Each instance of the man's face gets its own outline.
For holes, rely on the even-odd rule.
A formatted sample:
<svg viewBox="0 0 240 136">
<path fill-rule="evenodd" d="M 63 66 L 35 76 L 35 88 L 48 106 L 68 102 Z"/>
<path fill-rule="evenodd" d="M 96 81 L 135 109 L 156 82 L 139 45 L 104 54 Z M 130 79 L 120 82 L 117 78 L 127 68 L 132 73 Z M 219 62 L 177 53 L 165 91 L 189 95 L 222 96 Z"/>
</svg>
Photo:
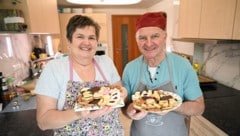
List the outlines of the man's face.
<svg viewBox="0 0 240 136">
<path fill-rule="evenodd" d="M 144 56 L 147 59 L 152 59 L 157 57 L 158 56 L 162 56 L 163 53 L 165 53 L 166 43 L 166 36 L 167 36 L 166 32 L 161 29 L 158 27 L 143 27 L 138 30 L 136 34 L 136 39 L 138 46 L 138 47 L 140 51 Z"/>
</svg>

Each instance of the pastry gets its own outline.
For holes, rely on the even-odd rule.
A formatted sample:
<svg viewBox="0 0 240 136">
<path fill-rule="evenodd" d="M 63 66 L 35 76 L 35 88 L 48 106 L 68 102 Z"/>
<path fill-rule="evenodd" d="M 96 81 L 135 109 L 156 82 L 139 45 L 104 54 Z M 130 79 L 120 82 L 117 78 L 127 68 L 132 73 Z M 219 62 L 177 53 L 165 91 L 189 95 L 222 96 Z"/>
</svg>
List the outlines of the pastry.
<svg viewBox="0 0 240 136">
<path fill-rule="evenodd" d="M 99 107 L 106 106 L 113 106 L 119 105 L 122 100 L 121 97 L 121 92 L 120 87 L 116 86 L 110 86 L 106 87 L 104 86 L 102 87 L 84 88 L 83 88 L 79 91 L 79 95 L 78 98 L 77 103 L 76 103 L 78 107 L 83 107 L 87 108 L 91 107 L 90 108 L 95 106 Z"/>
<path fill-rule="evenodd" d="M 176 95 L 173 95 L 173 93 L 161 90 L 145 90 L 141 92 L 135 92 L 133 96 L 132 94 L 133 106 L 133 107 L 139 110 L 154 112 L 168 110 L 175 108 L 179 103 L 181 98 L 180 97 L 176 97 Z"/>
</svg>

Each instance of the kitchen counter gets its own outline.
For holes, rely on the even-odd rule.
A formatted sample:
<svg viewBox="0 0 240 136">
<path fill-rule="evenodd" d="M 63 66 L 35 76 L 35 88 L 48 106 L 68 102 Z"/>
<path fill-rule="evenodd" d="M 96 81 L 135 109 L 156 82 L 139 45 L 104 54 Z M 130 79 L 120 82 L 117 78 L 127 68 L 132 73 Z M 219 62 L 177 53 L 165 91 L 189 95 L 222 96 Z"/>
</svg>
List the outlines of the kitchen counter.
<svg viewBox="0 0 240 136">
<path fill-rule="evenodd" d="M 42 131 L 38 128 L 36 120 L 36 111 L 34 108 L 33 110 L 29 110 L 14 112 L 10 112 L 0 113 L 0 136 L 52 136 L 52 131 Z"/>
<path fill-rule="evenodd" d="M 36 118 L 36 100 L 35 95 L 28 100 L 29 101 L 24 101 L 22 97 L 17 97 L 12 100 L 4 109 L 4 110 L 0 112 L 0 136 L 52 136 L 52 131 L 41 131 L 37 125 Z M 14 103 L 18 100 L 18 104 L 19 106 L 18 108 L 14 107 Z"/>
<path fill-rule="evenodd" d="M 215 84 L 214 90 L 210 88 L 214 88 L 210 86 L 208 87 L 211 89 L 203 90 L 204 95 L 206 108 L 204 113 L 203 116 L 204 117 L 208 120 L 226 133 L 231 136 L 240 136 L 240 115 L 239 117 L 240 109 L 240 91 L 229 87 L 227 87 L 221 84 Z"/>
<path fill-rule="evenodd" d="M 27 110 L 36 109 L 36 100 L 35 96 L 31 97 L 30 99 L 26 101 L 21 97 L 19 96 L 20 97 L 15 97 L 0 113 L 5 112 L 14 112 L 23 111 Z"/>
<path fill-rule="evenodd" d="M 199 119 L 202 122 L 211 121 L 207 125 L 211 123 L 212 124 L 219 128 L 226 133 L 231 136 L 240 136 L 240 115 L 239 117 L 240 109 L 240 91 L 233 89 L 217 83 L 215 85 L 215 89 L 211 90 L 212 89 L 204 90 L 203 91 L 205 99 L 206 109 L 203 115 L 204 118 L 200 117 L 195 118 L 192 122 L 195 120 L 195 124 L 199 124 Z M 0 112 L 0 136 L 48 136 L 52 135 L 52 131 L 42 131 L 38 128 L 36 120 L 36 110 L 35 97 L 33 97 L 28 101 L 20 101 L 20 110 L 12 110 L 11 102 L 4 110 L 5 111 Z M 121 115 L 121 119 L 126 132 L 126 136 L 129 134 L 130 120 L 129 120 Z M 198 125 L 197 129 L 193 129 L 196 133 L 199 127 L 203 128 L 203 130 L 210 127 L 202 127 L 202 125 Z M 201 131 L 199 136 L 206 133 Z M 219 129 L 213 129 L 214 131 Z M 220 130 L 219 132 L 223 133 Z M 215 128 L 214 126 L 211 128 Z"/>
</svg>

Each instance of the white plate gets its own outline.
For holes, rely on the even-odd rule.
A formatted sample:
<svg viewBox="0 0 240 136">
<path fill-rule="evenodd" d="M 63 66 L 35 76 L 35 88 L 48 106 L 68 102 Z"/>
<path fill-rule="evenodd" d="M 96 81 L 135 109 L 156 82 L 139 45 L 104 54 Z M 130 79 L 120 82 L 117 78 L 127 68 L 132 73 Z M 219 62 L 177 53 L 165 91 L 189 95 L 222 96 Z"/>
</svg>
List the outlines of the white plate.
<svg viewBox="0 0 240 136">
<path fill-rule="evenodd" d="M 98 105 L 89 107 L 83 107 L 80 105 L 78 105 L 77 102 L 74 106 L 75 113 L 76 112 L 90 110 L 98 110 L 103 108 L 103 106 L 96 106 Z M 118 108 L 126 106 L 125 105 L 123 99 L 122 101 L 121 99 L 120 104 L 113 106 L 113 108 Z"/>
<path fill-rule="evenodd" d="M 181 106 L 182 102 L 182 98 L 178 95 L 177 94 L 172 92 L 164 91 L 164 93 L 165 93 L 172 96 L 175 100 L 176 98 L 177 104 L 175 105 L 176 106 L 170 109 L 165 110 L 163 109 L 159 109 L 159 111 L 153 111 L 142 109 L 140 110 L 152 113 L 162 113 L 169 112 L 176 109 L 180 106 Z"/>
</svg>

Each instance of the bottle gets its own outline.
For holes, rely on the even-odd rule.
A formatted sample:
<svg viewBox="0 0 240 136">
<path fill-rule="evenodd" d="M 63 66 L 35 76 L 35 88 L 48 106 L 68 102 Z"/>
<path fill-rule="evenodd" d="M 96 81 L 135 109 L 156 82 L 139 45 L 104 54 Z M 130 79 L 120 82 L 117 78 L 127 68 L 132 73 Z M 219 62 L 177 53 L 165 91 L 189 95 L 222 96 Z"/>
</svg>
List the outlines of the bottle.
<svg viewBox="0 0 240 136">
<path fill-rule="evenodd" d="M 10 101 L 9 92 L 8 87 L 7 80 L 3 75 L 2 80 L 2 87 L 0 88 L 2 88 L 1 92 L 1 96 L 3 105 L 3 109 Z"/>
<path fill-rule="evenodd" d="M 0 103 L 3 103 L 2 96 L 2 81 L 3 75 L 2 77 L 2 72 L 0 72 Z"/>
</svg>

